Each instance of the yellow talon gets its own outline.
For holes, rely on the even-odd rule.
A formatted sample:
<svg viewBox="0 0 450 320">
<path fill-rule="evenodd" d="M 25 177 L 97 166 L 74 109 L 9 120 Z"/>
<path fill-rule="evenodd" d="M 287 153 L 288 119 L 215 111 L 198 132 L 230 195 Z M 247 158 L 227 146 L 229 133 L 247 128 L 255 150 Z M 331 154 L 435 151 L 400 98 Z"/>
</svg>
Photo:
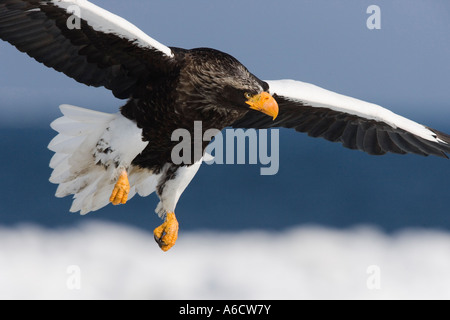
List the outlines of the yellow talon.
<svg viewBox="0 0 450 320">
<path fill-rule="evenodd" d="M 166 216 L 165 222 L 154 230 L 154 237 L 160 248 L 165 252 L 166 252 L 175 245 L 178 235 L 179 224 L 174 213 L 168 213 Z"/>
<path fill-rule="evenodd" d="M 115 185 L 114 190 L 113 189 L 110 199 L 110 203 L 111 201 L 113 205 L 125 204 L 127 202 L 128 196 L 130 189 L 127 173 L 126 171 L 123 171 L 119 177 L 119 178 Z"/>
</svg>

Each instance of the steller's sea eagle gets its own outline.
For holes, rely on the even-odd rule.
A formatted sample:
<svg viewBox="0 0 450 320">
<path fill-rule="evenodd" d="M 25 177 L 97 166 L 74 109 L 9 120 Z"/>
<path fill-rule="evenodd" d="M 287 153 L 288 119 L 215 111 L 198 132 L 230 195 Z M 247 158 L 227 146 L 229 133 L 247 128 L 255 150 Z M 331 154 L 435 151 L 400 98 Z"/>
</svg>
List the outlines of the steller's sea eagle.
<svg viewBox="0 0 450 320">
<path fill-rule="evenodd" d="M 0 0 L 0 37 L 39 62 L 89 86 L 108 88 L 117 98 L 128 100 L 118 113 L 108 114 L 66 105 L 60 107 L 63 116 L 52 123 L 52 128 L 59 133 L 48 146 L 55 153 L 49 164 L 53 170 L 50 181 L 58 185 L 56 197 L 75 196 L 70 211 L 83 214 L 100 209 L 109 203 L 124 204 L 136 194 L 146 196 L 156 191 L 160 201 L 155 211 L 166 221 L 154 231 L 155 239 L 163 251 L 167 251 L 175 244 L 178 234 L 178 224 L 174 212 L 180 196 L 199 169 L 204 153 L 194 153 L 190 163 L 175 164 L 171 157 L 171 151 L 177 143 L 171 140 L 173 130 L 183 128 L 194 134 L 194 121 L 201 121 L 203 133 L 208 129 L 239 128 L 265 128 L 284 127 L 342 144 L 346 148 L 357 149 L 375 155 L 389 153 L 446 156 L 450 151 L 450 136 L 407 119 L 377 105 L 335 93 L 310 84 L 292 80 L 264 81 L 257 78 L 232 56 L 214 49 L 200 48 L 190 50 L 164 46 L 127 21 L 85 0 Z M 204 151 L 209 142 L 202 142 Z"/>
</svg>

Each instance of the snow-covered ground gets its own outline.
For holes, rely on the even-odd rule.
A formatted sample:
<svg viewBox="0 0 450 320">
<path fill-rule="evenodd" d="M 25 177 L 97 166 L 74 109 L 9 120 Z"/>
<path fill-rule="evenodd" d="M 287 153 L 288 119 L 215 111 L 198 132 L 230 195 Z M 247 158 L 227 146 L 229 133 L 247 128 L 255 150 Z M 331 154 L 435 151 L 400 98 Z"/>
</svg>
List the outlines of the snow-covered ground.
<svg viewBox="0 0 450 320">
<path fill-rule="evenodd" d="M 105 223 L 97 223 L 64 230 L 52 230 L 29 226 L 0 229 L 0 299 L 241 299 L 450 299 L 450 234 L 434 231 L 409 230 L 389 236 L 370 228 L 358 228 L 343 231 L 314 227 L 301 227 L 282 232 L 254 231 L 230 233 L 202 232 L 181 232 L 177 245 L 168 253 L 161 252 L 157 247 L 151 234 L 127 226 Z"/>
</svg>

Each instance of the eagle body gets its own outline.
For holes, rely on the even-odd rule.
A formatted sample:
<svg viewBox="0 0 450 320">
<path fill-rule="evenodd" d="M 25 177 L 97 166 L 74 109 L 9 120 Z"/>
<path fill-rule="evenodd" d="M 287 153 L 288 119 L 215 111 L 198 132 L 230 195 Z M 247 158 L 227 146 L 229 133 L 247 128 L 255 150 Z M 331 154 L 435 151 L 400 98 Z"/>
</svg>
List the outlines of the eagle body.
<svg viewBox="0 0 450 320">
<path fill-rule="evenodd" d="M 391 153 L 446 157 L 450 150 L 450 136 L 396 114 L 378 105 L 336 93 L 304 82 L 291 80 L 260 80 L 231 55 L 210 48 L 185 49 L 163 45 L 126 20 L 85 0 L 0 0 L 0 38 L 41 63 L 85 85 L 109 89 L 116 98 L 126 101 L 120 111 L 114 114 L 104 113 L 67 105 L 60 106 L 63 116 L 50 124 L 59 134 L 49 143 L 49 149 L 55 153 L 49 164 L 53 171 L 49 181 L 58 185 L 56 197 L 73 196 L 74 200 L 70 211 L 84 214 L 98 210 L 109 204 L 124 204 L 137 194 L 144 197 L 156 191 L 160 201 L 155 211 L 164 219 L 164 223 L 154 230 L 155 239 L 165 252 L 175 244 L 178 233 L 178 224 L 174 212 L 180 196 L 196 174 L 203 160 L 204 151 L 209 141 L 201 141 L 201 152 L 191 152 L 190 161 L 176 163 L 172 158 L 172 151 L 179 142 L 172 138 L 177 129 L 185 129 L 195 138 L 195 124 L 201 122 L 202 134 L 211 129 L 221 130 L 226 127 L 249 129 L 288 128 L 330 141 L 340 143 L 345 147 L 376 155 Z M 194 138 L 191 142 L 192 151 L 197 144 Z"/>
<path fill-rule="evenodd" d="M 230 77 L 230 73 L 238 75 L 242 72 L 243 78 L 251 76 L 262 85 L 265 83 L 254 76 L 239 62 L 228 54 L 210 48 L 201 48 L 189 50 L 171 48 L 177 61 L 176 66 L 170 73 L 160 79 L 153 80 L 144 84 L 145 90 L 136 98 L 132 97 L 121 109 L 121 114 L 127 118 L 136 122 L 137 126 L 143 130 L 143 139 L 150 142 L 144 151 L 134 159 L 132 164 L 158 172 L 163 168 L 166 163 L 170 163 L 172 150 L 180 141 L 172 141 L 172 133 L 178 129 L 186 129 L 194 138 L 194 123 L 201 120 L 202 136 L 209 129 L 221 130 L 230 126 L 249 111 L 247 107 L 239 108 L 232 104 L 227 109 L 220 105 L 228 102 L 230 98 L 213 97 L 222 91 L 217 89 L 224 84 L 217 83 L 228 77 L 231 82 L 235 81 L 235 77 Z M 191 164 L 201 160 L 192 153 Z M 203 141 L 202 152 L 210 142 Z M 233 100 L 238 100 L 243 94 L 229 92 L 233 94 L 240 95 Z M 194 148 L 194 140 L 192 140 L 192 151 Z"/>
</svg>

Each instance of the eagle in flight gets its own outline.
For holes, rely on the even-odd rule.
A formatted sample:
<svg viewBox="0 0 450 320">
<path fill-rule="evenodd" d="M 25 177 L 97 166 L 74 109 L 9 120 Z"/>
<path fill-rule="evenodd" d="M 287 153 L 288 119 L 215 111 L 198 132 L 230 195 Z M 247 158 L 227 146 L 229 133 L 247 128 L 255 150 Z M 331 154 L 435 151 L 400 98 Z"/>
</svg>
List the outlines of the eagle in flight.
<svg viewBox="0 0 450 320">
<path fill-rule="evenodd" d="M 405 118 L 377 105 L 335 93 L 304 82 L 289 80 L 265 81 L 259 79 L 233 57 L 225 53 L 209 48 L 186 49 L 165 46 L 152 38 L 129 22 L 85 0 L 0 0 L 0 37 L 39 62 L 89 86 L 106 87 L 116 98 L 126 100 L 118 113 L 108 114 L 66 105 L 60 107 L 63 116 L 52 123 L 52 128 L 59 133 L 49 144 L 49 148 L 55 153 L 49 165 L 53 170 L 50 181 L 58 185 L 56 197 L 73 195 L 74 201 L 70 211 L 83 214 L 100 209 L 109 203 L 124 204 L 136 194 L 144 197 L 156 191 L 160 201 L 156 211 L 165 222 L 154 230 L 155 239 L 163 251 L 169 250 L 176 242 L 178 235 L 178 224 L 174 211 L 179 198 L 200 167 L 205 153 L 194 153 L 190 163 L 175 164 L 171 157 L 171 151 L 177 143 L 170 138 L 175 129 L 183 128 L 194 134 L 194 122 L 201 121 L 203 131 L 228 127 L 265 129 L 278 127 L 291 128 L 314 137 L 321 137 L 333 142 L 340 142 L 345 148 L 356 149 L 375 155 L 389 153 L 446 156 L 450 151 L 450 136 Z M 209 142 L 203 142 L 203 152 Z"/>
</svg>

